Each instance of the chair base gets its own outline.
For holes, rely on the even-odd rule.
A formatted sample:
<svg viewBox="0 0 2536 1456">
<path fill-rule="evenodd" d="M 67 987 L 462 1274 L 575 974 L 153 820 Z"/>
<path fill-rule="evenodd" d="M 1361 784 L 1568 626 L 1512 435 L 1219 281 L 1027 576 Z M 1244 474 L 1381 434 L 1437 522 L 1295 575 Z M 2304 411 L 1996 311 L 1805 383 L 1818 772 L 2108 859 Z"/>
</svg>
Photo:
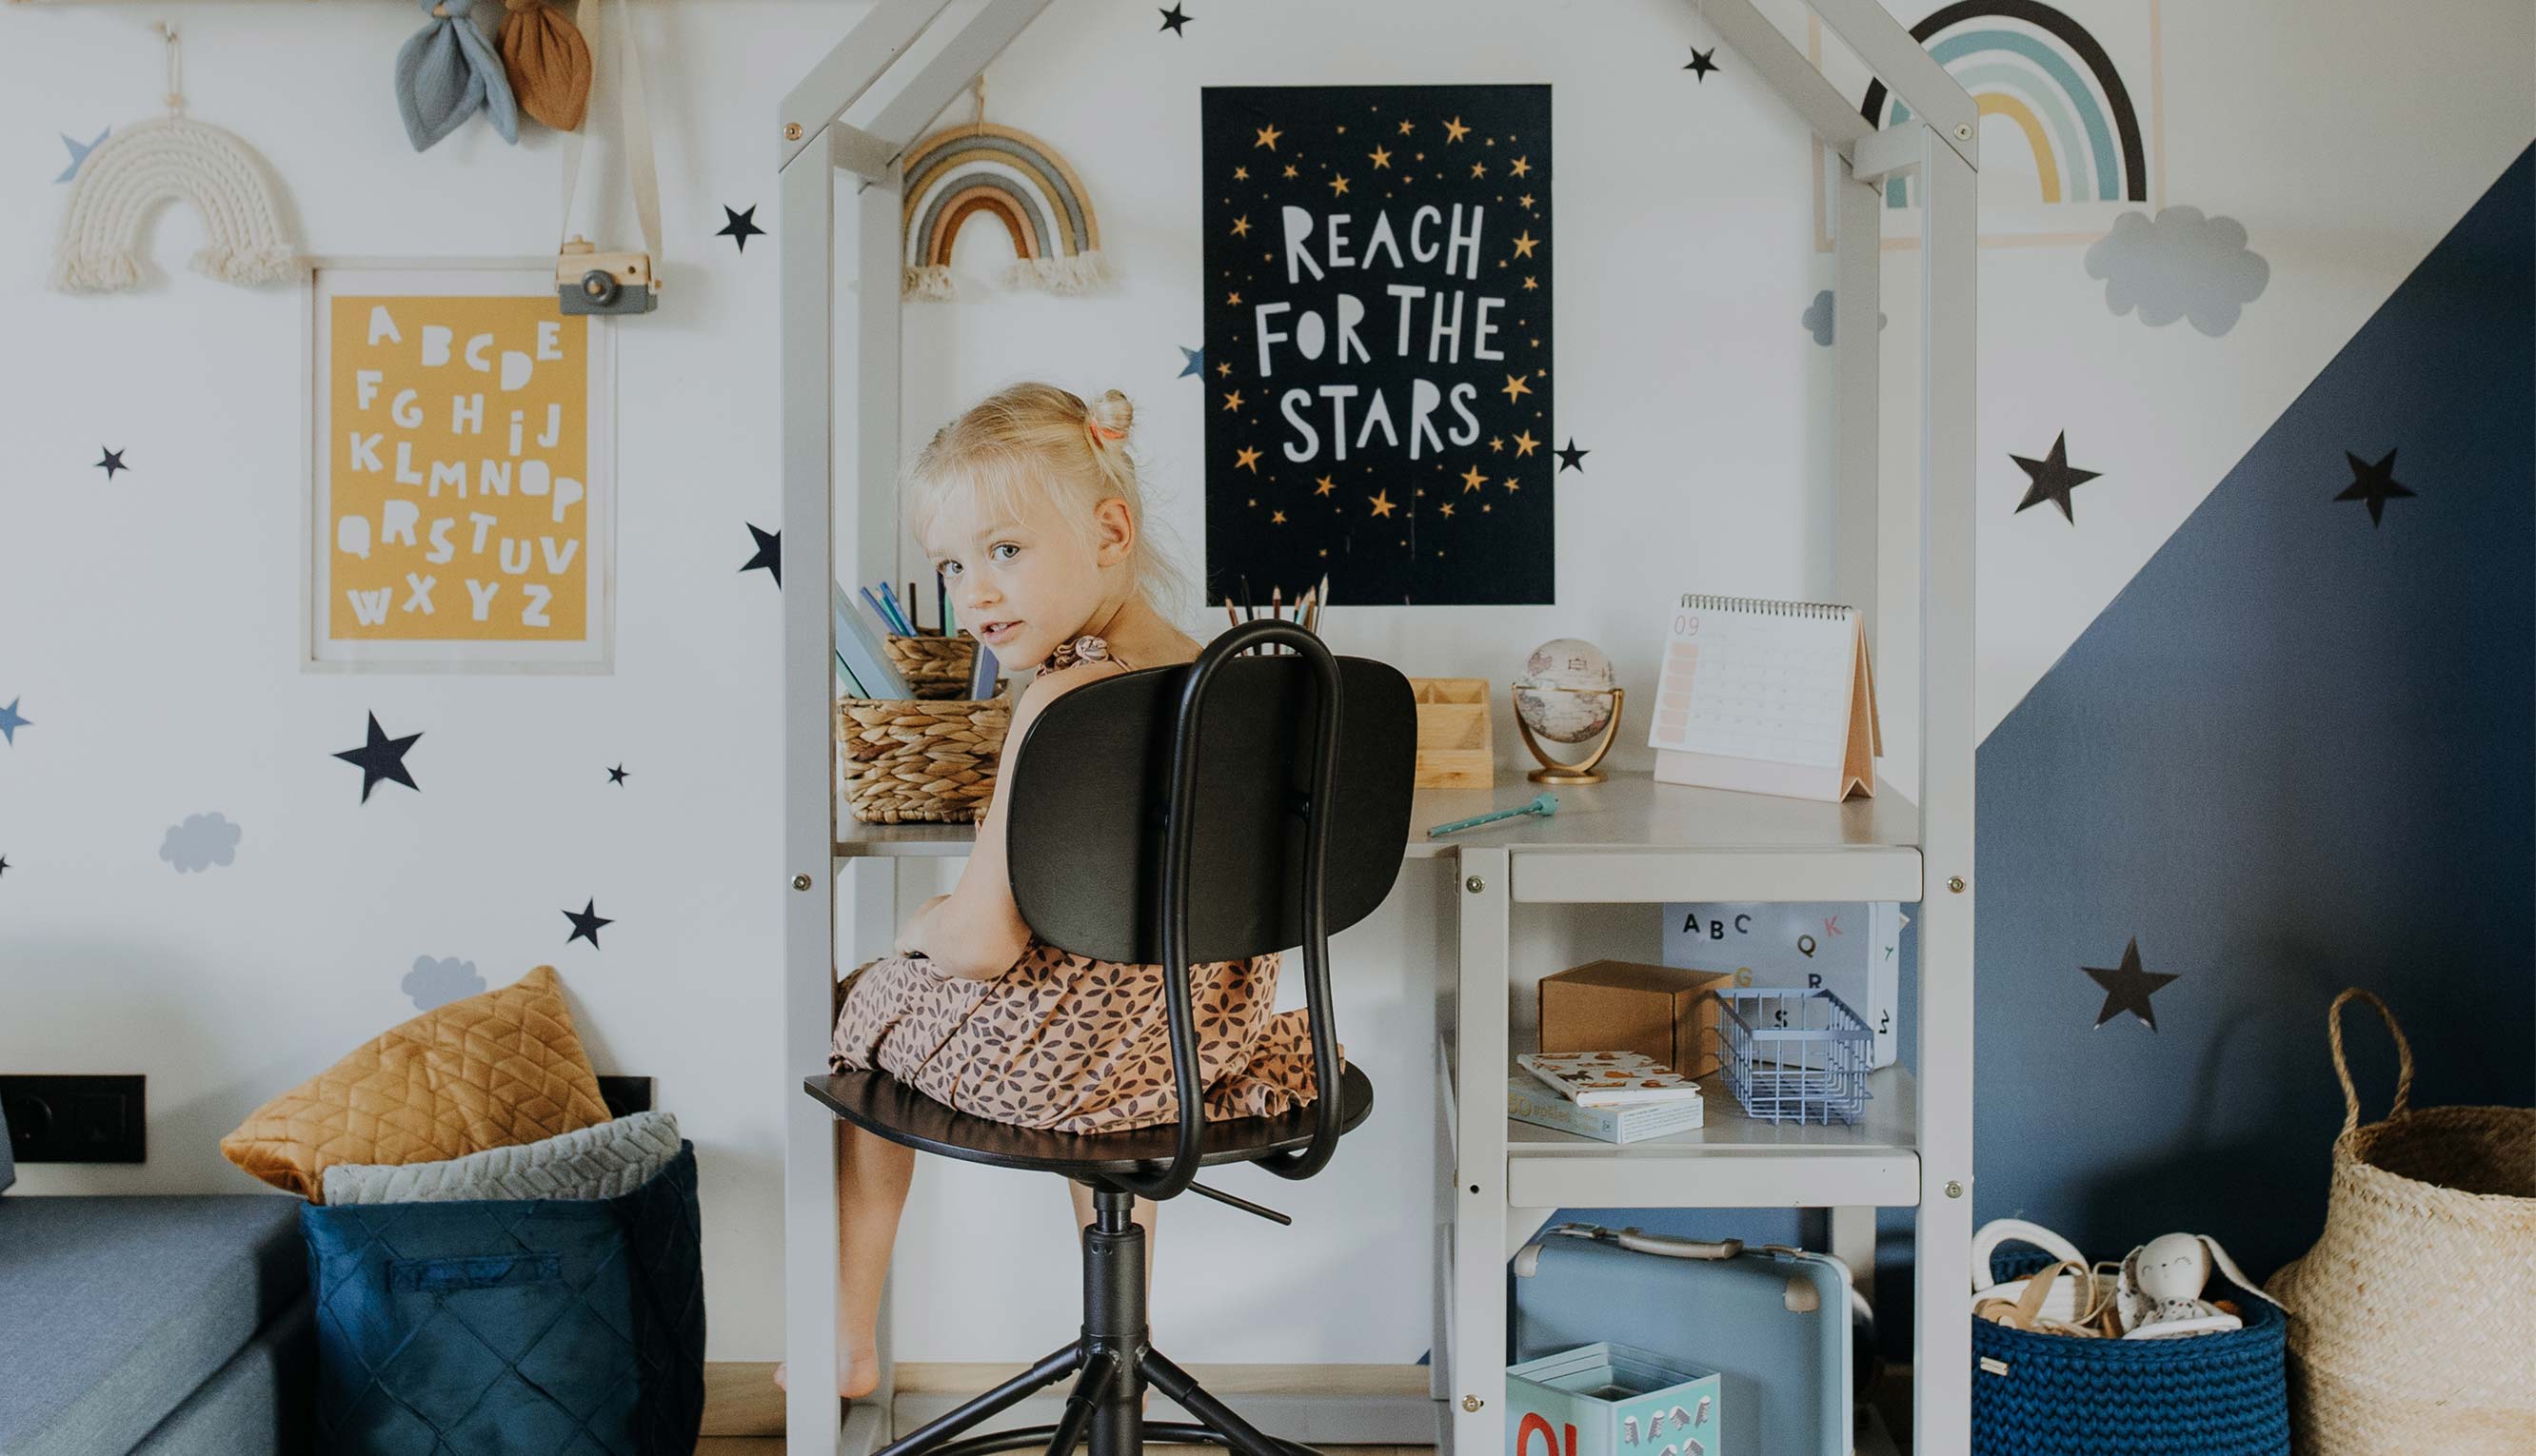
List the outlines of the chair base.
<svg viewBox="0 0 2536 1456">
<path fill-rule="evenodd" d="M 1259 1431 L 1148 1343 L 1143 1231 L 1130 1220 L 1131 1194 L 1095 1183 L 1096 1223 L 1084 1232 L 1085 1316 L 1081 1339 L 1042 1359 L 1024 1372 L 876 1451 L 873 1456 L 986 1456 L 990 1453 L 1035 1448 L 1053 1456 L 1069 1456 L 1088 1440 L 1093 1456 L 1140 1456 L 1147 1439 L 1173 1444 L 1215 1443 L 1249 1456 L 1319 1456 L 1312 1448 Z M 966 1430 L 1069 1375 L 1076 1379 L 1058 1423 L 955 1439 Z M 1147 1423 L 1141 1404 L 1146 1387 L 1157 1388 L 1204 1424 Z"/>
</svg>

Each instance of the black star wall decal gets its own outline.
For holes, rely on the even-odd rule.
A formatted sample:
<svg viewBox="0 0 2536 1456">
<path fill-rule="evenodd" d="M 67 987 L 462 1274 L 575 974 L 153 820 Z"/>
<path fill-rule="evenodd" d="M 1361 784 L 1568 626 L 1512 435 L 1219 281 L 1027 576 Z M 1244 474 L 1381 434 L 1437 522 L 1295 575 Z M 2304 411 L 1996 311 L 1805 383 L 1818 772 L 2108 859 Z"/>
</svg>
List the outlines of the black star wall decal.
<svg viewBox="0 0 2536 1456">
<path fill-rule="evenodd" d="M 2081 967 L 2107 993 L 2094 1026 L 2101 1028 L 2126 1009 L 2153 1032 L 2158 1029 L 2150 998 L 2153 993 L 2178 978 L 2173 974 L 2150 973 L 2143 971 L 2134 935 L 2130 939 L 2117 969 Z"/>
<path fill-rule="evenodd" d="M 5 855 L 0 855 L 0 875 L 5 875 L 6 871 L 10 867 L 10 863 Z"/>
<path fill-rule="evenodd" d="M 1692 47 L 1692 60 L 1682 68 L 1693 72 L 1697 80 L 1703 85 L 1707 75 L 1721 70 L 1713 61 L 1715 46 L 1704 50 Z"/>
<path fill-rule="evenodd" d="M 1162 17 L 1161 30 L 1167 30 L 1177 35 L 1184 35 L 1183 27 L 1192 19 L 1183 13 L 1180 6 L 1176 4 L 1170 9 L 1158 11 Z"/>
<path fill-rule="evenodd" d="M 109 482 L 116 472 L 131 469 L 123 463 L 124 451 L 108 450 L 101 446 L 101 459 L 94 465 L 106 471 Z"/>
<path fill-rule="evenodd" d="M 733 237 L 738 251 L 744 253 L 747 238 L 757 235 L 765 235 L 765 230 L 753 223 L 754 206 L 741 213 L 724 205 L 728 222 L 714 235 Z"/>
<path fill-rule="evenodd" d="M 573 923 L 574 928 L 567 938 L 567 945 L 576 939 L 588 939 L 595 949 L 600 948 L 598 930 L 604 925 L 613 922 L 611 918 L 599 917 L 595 913 L 595 897 L 586 903 L 585 911 L 578 913 L 567 910 L 561 911 Z"/>
<path fill-rule="evenodd" d="M 362 747 L 338 752 L 333 756 L 362 768 L 364 776 L 360 800 L 365 803 L 375 786 L 384 781 L 399 783 L 417 791 L 418 787 L 404 766 L 404 755 L 422 734 L 418 732 L 394 739 L 388 738 L 373 713 L 368 716 L 366 741 Z"/>
<path fill-rule="evenodd" d="M 628 777 L 627 772 L 620 764 L 607 770 L 610 784 L 622 786 Z"/>
<path fill-rule="evenodd" d="M 2017 513 L 2046 500 L 2056 504 L 2070 523 L 2074 524 L 2070 493 L 2076 486 L 2097 477 L 2101 473 L 2071 469 L 2066 463 L 2064 430 L 2057 439 L 2049 456 L 2041 461 L 2011 455 L 2011 459 L 2025 471 L 2030 480 L 2029 489 L 2016 508 Z"/>
<path fill-rule="evenodd" d="M 1581 473 L 1582 468 L 1581 464 L 1582 458 L 1591 452 L 1576 447 L 1571 436 L 1567 446 L 1553 451 L 1559 462 L 1559 469 L 1561 473 L 1569 469 L 1574 469 Z"/>
<path fill-rule="evenodd" d="M 2393 479 L 2391 472 L 2396 450 L 2390 449 L 2384 457 L 2373 465 L 2365 463 L 2355 454 L 2346 451 L 2346 457 L 2354 476 L 2352 482 L 2334 498 L 2336 502 L 2358 500 L 2366 503 L 2375 530 L 2381 522 L 2383 506 L 2391 498 L 2414 497 L 2416 492 Z"/>
<path fill-rule="evenodd" d="M 781 574 L 780 531 L 770 533 L 745 522 L 756 542 L 756 552 L 740 570 L 767 569 L 780 589 Z"/>
</svg>

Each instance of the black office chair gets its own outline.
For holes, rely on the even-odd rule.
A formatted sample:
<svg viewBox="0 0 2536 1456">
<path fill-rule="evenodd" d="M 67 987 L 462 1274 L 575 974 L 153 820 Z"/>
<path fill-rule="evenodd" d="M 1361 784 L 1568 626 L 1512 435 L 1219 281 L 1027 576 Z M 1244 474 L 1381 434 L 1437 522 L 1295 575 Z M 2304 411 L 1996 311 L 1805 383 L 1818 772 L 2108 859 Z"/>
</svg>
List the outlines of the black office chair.
<svg viewBox="0 0 2536 1456">
<path fill-rule="evenodd" d="M 1285 1225 L 1287 1216 L 1193 1181 L 1200 1166 L 1247 1162 L 1296 1180 L 1315 1174 L 1371 1108 L 1372 1086 L 1357 1064 L 1340 1073 L 1327 937 L 1366 917 L 1387 897 L 1404 857 L 1413 787 L 1416 713 L 1406 678 L 1385 663 L 1332 656 L 1316 636 L 1292 623 L 1259 619 L 1227 630 L 1193 664 L 1134 670 L 1077 688 L 1048 705 L 1020 746 L 1005 807 L 1012 892 L 1024 919 L 1045 943 L 1097 959 L 1175 968 L 1165 981 L 1180 1120 L 1112 1134 L 1071 1134 L 1023 1128 L 958 1111 L 875 1070 L 804 1079 L 807 1093 L 858 1127 L 916 1149 L 999 1167 L 1061 1173 L 1092 1188 L 1097 1221 L 1085 1232 L 1083 1334 L 1017 1376 L 881 1449 L 875 1456 L 968 1456 L 1032 1447 L 1066 1456 L 1088 1436 L 1095 1456 L 1138 1456 L 1145 1440 L 1221 1443 L 1251 1456 L 1297 1456 L 1311 1449 L 1260 1432 L 1148 1344 L 1143 1232 L 1129 1218 L 1133 1195 L 1161 1201 L 1191 1190 Z M 1187 966 L 1301 947 L 1317 1082 L 1316 1101 L 1282 1117 L 1204 1120 Z M 1070 1373 L 1077 1379 L 1057 1424 L 950 1439 Z M 1140 1405 L 1151 1384 L 1205 1424 L 1144 1422 Z M 1294 655 L 1255 655 L 1264 646 L 1293 647 Z"/>
</svg>

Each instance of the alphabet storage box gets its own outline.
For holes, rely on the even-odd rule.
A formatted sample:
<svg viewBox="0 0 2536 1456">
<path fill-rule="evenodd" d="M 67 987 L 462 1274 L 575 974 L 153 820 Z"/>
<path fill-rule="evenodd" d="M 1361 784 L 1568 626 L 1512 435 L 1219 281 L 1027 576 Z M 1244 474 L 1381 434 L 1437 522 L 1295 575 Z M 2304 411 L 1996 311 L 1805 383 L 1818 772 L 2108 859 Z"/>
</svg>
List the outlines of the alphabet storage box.
<svg viewBox="0 0 2536 1456">
<path fill-rule="evenodd" d="M 1603 1341 L 1509 1366 L 1506 1385 L 1507 1456 L 1734 1456 L 1723 1444 L 1720 1376 L 1716 1371 L 1687 1366 L 1639 1348 Z"/>
</svg>

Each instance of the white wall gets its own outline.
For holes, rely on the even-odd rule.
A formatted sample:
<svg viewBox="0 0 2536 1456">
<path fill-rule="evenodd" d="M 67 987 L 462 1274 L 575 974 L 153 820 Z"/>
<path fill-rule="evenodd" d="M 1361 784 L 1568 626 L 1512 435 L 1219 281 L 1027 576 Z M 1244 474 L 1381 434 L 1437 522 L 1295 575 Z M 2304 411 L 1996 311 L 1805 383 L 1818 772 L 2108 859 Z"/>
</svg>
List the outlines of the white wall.
<svg viewBox="0 0 2536 1456">
<path fill-rule="evenodd" d="M 152 1161 L 140 1167 L 25 1167 L 20 1192 L 251 1190 L 215 1145 L 248 1108 L 413 1010 L 397 983 L 418 954 L 468 958 L 494 983 L 552 961 L 602 1070 L 651 1074 L 701 1155 L 714 1360 L 773 1359 L 780 1341 L 780 1113 L 804 1068 L 777 1067 L 777 593 L 751 573 L 746 523 L 778 524 L 774 241 L 714 238 L 728 203 L 776 231 L 774 104 L 860 6 L 683 0 L 642 6 L 669 234 L 670 305 L 621 335 L 618 670 L 596 680 L 301 676 L 292 665 L 299 601 L 299 303 L 186 273 L 197 220 L 169 212 L 155 230 L 164 285 L 131 296 L 62 296 L 40 285 L 63 197 L 60 141 L 155 114 L 162 85 L 152 11 L 116 6 L 0 10 L 0 694 L 30 717 L 0 767 L 0 1071 L 150 1072 Z M 1055 144 L 1085 179 L 1121 284 L 1098 301 L 996 293 L 909 311 L 905 422 L 911 448 L 970 397 L 1029 374 L 1134 395 L 1159 515 L 1191 547 L 1202 540 L 1199 392 L 1174 346 L 1199 344 L 1196 121 L 1202 85 L 1548 81 L 1555 103 L 1559 434 L 1595 452 L 1559 480 L 1556 606 L 1329 610 L 1333 643 L 1420 673 L 1506 677 L 1533 642 L 1572 634 L 1603 643 L 1632 688 L 1650 685 L 1658 606 L 1678 590 L 1818 597 L 1828 591 L 1828 359 L 1796 321 L 1831 267 L 1810 245 L 1808 138 L 1729 51 L 1704 85 L 1678 68 L 1712 36 L 1691 6 L 1666 3 L 1211 3 L 1180 38 L 1156 33 L 1150 5 L 1058 0 L 990 72 L 987 113 Z M 1995 722 L 2536 130 L 2525 84 L 2529 18 L 2509 0 L 2438 0 L 2392 22 L 2381 8 L 2233 1 L 2164 7 L 2167 198 L 2243 218 L 2273 270 L 2268 291 L 2225 341 L 2112 316 L 2069 246 L 1983 254 L 1982 725 Z M 1200 1199 L 1171 1209 L 1160 1235 L 1156 1330 L 1182 1361 L 1411 1361 L 1426 1348 L 1430 1002 L 1450 949 L 1441 873 L 1413 865 L 1382 912 L 1339 940 L 1344 1036 L 1380 1087 L 1381 1110 L 1321 1179 L 1296 1186 L 1236 1170 L 1221 1182 L 1299 1217 L 1283 1231 Z M 528 254 L 552 246 L 555 146 L 541 130 L 507 148 L 479 122 L 417 158 L 397 124 L 387 75 L 410 6 L 200 3 L 179 7 L 192 111 L 261 150 L 286 186 L 306 248 L 319 254 Z M 900 1241 L 901 1359 L 1021 1359 L 1063 1340 L 1078 1297 L 1061 1188 L 928 1160 Z M 1651 913 L 1596 910 L 1520 917 L 1516 954 L 1524 981 L 1602 954 L 1653 957 Z M 2068 427 L 2074 463 L 2121 438 L 2124 469 L 2081 489 L 2075 531 L 2047 509 L 2015 514 L 2017 467 Z M 357 771 L 334 761 L 371 712 L 416 746 L 417 795 L 392 786 L 357 803 Z M 178 876 L 156 854 L 168 825 L 216 809 L 245 828 L 234 866 Z M 1912 410 L 1917 254 L 1889 252 L 1888 402 Z M 1909 682 L 1886 669 L 1889 774 L 1910 783 Z M 590 897 L 619 923 L 569 947 L 559 910 Z M 957 266 L 983 283 L 1002 260 L 997 232 L 972 228 Z M 1632 706 L 1615 762 L 1643 767 L 1643 707 Z M 1362 1317 L 1324 1325 L 1309 1302 L 1337 1294 Z M 132 467 L 110 482 L 90 466 L 102 442 Z"/>
</svg>

